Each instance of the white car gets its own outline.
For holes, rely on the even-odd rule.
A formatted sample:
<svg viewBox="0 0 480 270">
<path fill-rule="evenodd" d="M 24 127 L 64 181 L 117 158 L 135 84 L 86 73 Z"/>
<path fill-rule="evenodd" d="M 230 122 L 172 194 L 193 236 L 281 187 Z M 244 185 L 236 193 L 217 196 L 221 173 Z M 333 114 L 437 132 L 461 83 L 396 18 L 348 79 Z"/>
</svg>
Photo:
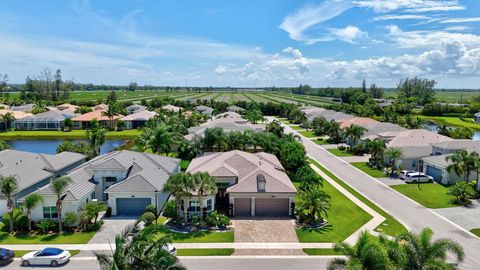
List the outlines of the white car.
<svg viewBox="0 0 480 270">
<path fill-rule="evenodd" d="M 40 265 L 49 265 L 53 267 L 63 264 L 69 261 L 71 257 L 71 252 L 56 248 L 46 248 L 39 251 L 35 251 L 25 254 L 21 259 L 21 266 Z"/>
<path fill-rule="evenodd" d="M 407 176 L 408 175 L 412 173 L 416 173 L 414 172 L 416 171 L 404 170 L 399 174 L 399 178 L 403 180 L 405 180 Z"/>
<path fill-rule="evenodd" d="M 411 173 L 406 175 L 405 182 L 408 183 L 431 183 L 434 181 L 433 177 L 423 174 L 425 173 L 418 172 L 414 172 L 416 173 Z"/>
</svg>

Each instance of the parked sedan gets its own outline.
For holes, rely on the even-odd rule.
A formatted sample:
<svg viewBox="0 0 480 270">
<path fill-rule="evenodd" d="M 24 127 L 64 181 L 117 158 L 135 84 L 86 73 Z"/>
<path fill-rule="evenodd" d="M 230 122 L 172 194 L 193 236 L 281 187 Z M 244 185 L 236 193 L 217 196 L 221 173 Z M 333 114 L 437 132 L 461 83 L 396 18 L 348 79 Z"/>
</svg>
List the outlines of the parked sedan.
<svg viewBox="0 0 480 270">
<path fill-rule="evenodd" d="M 405 180 L 408 175 L 416 172 L 414 171 L 408 170 L 405 170 L 401 171 L 401 172 L 399 176 L 400 179 Z"/>
<path fill-rule="evenodd" d="M 0 265 L 4 265 L 8 264 L 13 260 L 15 256 L 13 251 L 8 249 L 0 248 Z"/>
<path fill-rule="evenodd" d="M 49 265 L 53 267 L 63 264 L 69 261 L 71 257 L 71 252 L 56 248 L 46 248 L 39 251 L 34 251 L 26 254 L 22 257 L 21 262 L 21 266 L 38 265 Z"/>
<path fill-rule="evenodd" d="M 425 173 L 418 172 L 414 172 L 416 173 L 407 174 L 405 181 L 407 183 L 431 183 L 434 181 L 433 177 L 423 174 Z"/>
</svg>

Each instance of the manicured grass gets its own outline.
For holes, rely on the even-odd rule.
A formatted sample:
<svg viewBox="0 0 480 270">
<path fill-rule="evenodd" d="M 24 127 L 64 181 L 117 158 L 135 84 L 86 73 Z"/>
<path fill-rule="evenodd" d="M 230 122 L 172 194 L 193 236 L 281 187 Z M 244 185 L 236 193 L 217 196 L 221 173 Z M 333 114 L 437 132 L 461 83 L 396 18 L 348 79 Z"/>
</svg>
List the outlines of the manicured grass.
<svg viewBox="0 0 480 270">
<path fill-rule="evenodd" d="M 182 160 L 180 164 L 180 167 L 182 171 L 185 171 L 188 167 L 190 163 L 190 161 L 188 160 Z"/>
<path fill-rule="evenodd" d="M 457 117 L 436 116 L 421 116 L 422 119 L 429 121 L 431 121 L 438 124 L 444 124 L 452 126 L 461 127 L 465 127 L 470 128 L 476 130 L 480 130 L 480 124 L 474 122 L 473 119 L 468 118 L 464 118 L 463 120 Z"/>
<path fill-rule="evenodd" d="M 178 249 L 177 252 L 177 256 L 229 256 L 233 254 L 234 250 L 235 249 Z"/>
<path fill-rule="evenodd" d="M 0 244 L 8 245 L 9 244 L 84 244 L 88 242 L 93 236 L 96 232 L 83 232 L 59 234 L 45 235 L 19 235 L 21 234 L 14 235 L 7 232 L 2 231 L 0 234 Z"/>
<path fill-rule="evenodd" d="M 34 251 L 32 250 L 28 251 L 22 250 L 16 250 L 18 251 L 14 251 L 16 259 L 17 258 L 19 258 L 30 252 Z M 81 251 L 79 250 L 69 250 L 69 253 L 70 251 L 72 257 L 76 255 Z"/>
<path fill-rule="evenodd" d="M 375 178 L 385 177 L 385 173 L 381 170 L 373 168 L 369 166 L 368 166 L 367 162 L 352 162 L 354 163 L 350 163 L 350 164 L 366 173 L 367 174 Z"/>
<path fill-rule="evenodd" d="M 353 156 L 353 154 L 349 153 L 345 150 L 343 150 L 343 151 L 336 148 L 332 148 L 334 149 L 326 149 L 330 152 L 336 156 L 341 157 L 349 156 Z"/>
<path fill-rule="evenodd" d="M 169 231 L 165 228 L 164 232 L 158 236 L 168 233 L 172 237 L 172 242 L 177 243 L 221 243 L 234 242 L 234 232 L 230 231 L 226 232 L 210 232 L 200 231 L 185 233 L 178 233 Z"/>
<path fill-rule="evenodd" d="M 308 255 L 324 256 L 331 255 L 341 255 L 333 250 L 335 249 L 330 249 L 324 248 L 326 249 L 314 248 L 304 248 L 303 251 L 305 253 Z"/>
<path fill-rule="evenodd" d="M 290 125 L 290 129 L 291 128 L 297 131 L 304 131 L 304 128 L 301 127 L 297 125 Z"/>
<path fill-rule="evenodd" d="M 316 135 L 315 135 L 314 131 L 300 131 L 299 133 L 304 136 L 308 138 L 313 138 L 318 136 Z"/>
<path fill-rule="evenodd" d="M 317 139 L 313 141 L 315 142 L 315 143 L 319 145 L 324 145 L 329 143 L 324 139 Z"/>
<path fill-rule="evenodd" d="M 157 224 L 159 225 L 163 225 L 167 220 L 167 218 L 163 216 L 159 216 L 157 220 Z"/>
<path fill-rule="evenodd" d="M 12 131 L 4 132 L 0 133 L 0 139 L 5 140 L 31 139 L 86 139 L 87 135 L 85 130 L 73 130 L 68 132 L 60 131 Z M 136 137 L 139 132 L 136 128 L 131 130 L 113 131 L 107 132 L 106 139 L 132 139 Z"/>
<path fill-rule="evenodd" d="M 475 229 L 471 229 L 470 232 L 479 237 L 480 237 L 480 228 L 473 228 Z"/>
<path fill-rule="evenodd" d="M 453 196 L 447 195 L 448 188 L 436 183 L 423 183 L 419 185 L 417 184 L 409 184 L 392 186 L 392 188 L 428 208 L 440 208 L 455 207 L 456 205 L 452 203 Z"/>
<path fill-rule="evenodd" d="M 310 161 L 331 178 L 340 185 L 361 201 L 381 215 L 387 219 L 375 229 L 375 231 L 384 233 L 391 236 L 396 236 L 403 233 L 407 232 L 407 229 L 397 220 L 392 216 L 383 210 L 375 204 L 366 198 L 347 184 L 326 169 L 313 159 L 309 159 Z"/>
<path fill-rule="evenodd" d="M 297 236 L 300 242 L 339 242 L 344 240 L 365 224 L 373 217 L 370 215 L 354 203 L 325 180 L 322 189 L 331 197 L 331 203 L 332 207 L 328 210 L 326 218 L 328 223 L 325 227 L 318 229 L 305 229 L 297 228 L 296 230 Z M 295 185 L 299 185 L 298 181 Z"/>
</svg>

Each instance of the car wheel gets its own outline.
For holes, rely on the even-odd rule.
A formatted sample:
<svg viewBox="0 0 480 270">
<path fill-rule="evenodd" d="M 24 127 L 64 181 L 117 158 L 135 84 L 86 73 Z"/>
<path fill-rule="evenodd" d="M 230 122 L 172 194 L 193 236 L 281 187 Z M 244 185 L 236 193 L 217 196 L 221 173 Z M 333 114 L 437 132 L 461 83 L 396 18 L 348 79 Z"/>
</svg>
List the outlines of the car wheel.
<svg viewBox="0 0 480 270">
<path fill-rule="evenodd" d="M 428 180 L 428 183 L 433 183 L 433 180 L 429 179 L 431 180 Z"/>
<path fill-rule="evenodd" d="M 54 260 L 50 262 L 52 263 L 50 264 L 53 268 L 54 267 L 58 266 L 58 262 Z"/>
<path fill-rule="evenodd" d="M 28 267 L 30 265 L 29 261 L 25 260 L 22 262 L 22 266 Z"/>
</svg>

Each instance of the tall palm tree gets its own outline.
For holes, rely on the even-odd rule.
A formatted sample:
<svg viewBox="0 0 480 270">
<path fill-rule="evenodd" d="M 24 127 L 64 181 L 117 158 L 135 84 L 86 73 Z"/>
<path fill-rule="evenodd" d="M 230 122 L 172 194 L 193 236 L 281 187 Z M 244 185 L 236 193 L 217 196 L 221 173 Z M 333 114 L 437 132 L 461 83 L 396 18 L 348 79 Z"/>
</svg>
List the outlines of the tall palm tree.
<svg viewBox="0 0 480 270">
<path fill-rule="evenodd" d="M 329 137 L 329 141 L 331 141 L 335 143 L 339 143 L 341 141 L 342 137 L 342 131 L 339 123 L 333 120 L 327 124 L 325 129 L 326 133 Z"/>
<path fill-rule="evenodd" d="M 115 249 L 108 253 L 102 252 L 94 252 L 98 262 L 102 270 L 179 270 L 187 270 L 181 265 L 176 257 L 172 255 L 166 250 L 163 247 L 171 242 L 168 236 L 163 236 L 159 238 L 151 237 L 161 232 L 161 228 L 157 226 L 150 226 L 146 227 L 142 230 L 137 223 L 126 227 L 123 232 L 115 237 Z"/>
<path fill-rule="evenodd" d="M 5 123 L 5 126 L 6 130 L 10 128 L 11 128 L 11 124 L 14 120 L 15 122 L 15 118 L 13 114 L 14 113 L 9 112 L 5 113 L 2 117 L 2 119 Z"/>
<path fill-rule="evenodd" d="M 284 130 L 283 126 L 282 126 L 280 121 L 276 120 L 271 121 L 266 127 L 266 131 L 274 134 L 278 137 L 282 137 L 284 134 Z"/>
<path fill-rule="evenodd" d="M 307 190 L 302 191 L 299 195 L 299 199 L 298 206 L 300 210 L 307 216 L 308 221 L 312 224 L 316 223 L 318 221 L 323 221 L 323 215 L 327 216 L 327 211 L 331 206 L 330 200 L 330 196 L 318 187 L 313 187 Z"/>
<path fill-rule="evenodd" d="M 248 150 L 246 149 L 250 146 L 254 146 L 254 150 L 256 153 L 257 145 L 255 138 L 255 133 L 254 133 L 250 130 L 245 130 L 242 135 L 243 138 L 242 143 L 242 147 L 241 145 L 242 151 Z"/>
<path fill-rule="evenodd" d="M 470 154 L 473 162 L 473 167 L 476 174 L 476 185 L 475 183 L 476 190 L 479 190 L 480 188 L 480 154 L 477 152 L 473 152 Z"/>
<path fill-rule="evenodd" d="M 69 177 L 68 176 L 64 176 L 57 178 L 53 179 L 51 183 L 52 187 L 53 190 L 57 197 L 56 203 L 57 213 L 59 225 L 59 233 L 63 232 L 62 208 L 63 205 L 62 198 L 66 191 L 68 186 L 72 181 L 73 180 Z"/>
<path fill-rule="evenodd" d="M 226 143 L 226 137 L 222 128 L 207 128 L 204 133 L 203 142 L 204 146 L 206 150 L 212 152 L 216 149 L 220 152 L 224 147 Z"/>
<path fill-rule="evenodd" d="M 192 175 L 192 176 L 194 183 L 195 188 L 198 194 L 201 212 L 200 215 L 200 220 L 203 221 L 203 201 L 206 196 L 208 196 L 213 195 L 217 193 L 217 186 L 214 178 L 207 173 L 205 172 L 197 172 Z"/>
<path fill-rule="evenodd" d="M 372 140 L 374 141 L 369 141 L 367 144 L 367 148 L 369 153 L 371 154 L 372 158 L 374 164 L 377 165 L 383 164 L 383 162 L 385 154 L 386 144 L 384 140 L 376 139 Z"/>
<path fill-rule="evenodd" d="M 113 119 L 117 114 L 118 116 L 118 106 L 116 103 L 112 102 L 108 104 L 106 111 L 102 112 L 102 115 L 107 116 L 109 119 L 109 126 L 110 128 L 114 128 L 114 124 Z"/>
<path fill-rule="evenodd" d="M 104 144 L 106 136 L 106 131 L 105 129 L 101 127 L 96 125 L 91 130 L 87 130 L 87 136 L 89 143 L 92 157 L 97 157 L 100 153 L 100 147 Z"/>
<path fill-rule="evenodd" d="M 153 153 L 157 153 L 160 154 L 165 153 L 169 153 L 171 149 L 171 146 L 174 142 L 172 134 L 168 131 L 168 127 L 164 124 L 160 124 L 155 127 L 147 143 L 148 147 L 151 148 Z"/>
<path fill-rule="evenodd" d="M 180 200 L 183 199 L 184 203 L 183 207 L 184 219 L 184 223 L 187 224 L 188 222 L 188 215 L 189 199 L 192 193 L 195 189 L 195 184 L 190 173 L 176 173 L 171 175 L 164 186 L 163 191 L 171 193 L 175 197 L 176 201 L 177 211 L 177 217 L 181 216 L 180 215 Z"/>
<path fill-rule="evenodd" d="M 335 244 L 334 249 L 335 251 L 348 257 L 348 260 L 343 258 L 336 258 L 330 262 L 327 269 L 332 270 L 354 269 L 375 270 L 387 270 L 394 269 L 392 261 L 390 259 L 388 249 L 378 241 L 375 240 L 369 233 L 364 231 L 360 235 L 355 245 L 353 246 L 347 243 L 339 243 Z"/>
<path fill-rule="evenodd" d="M 14 203 L 13 196 L 14 194 L 17 190 L 18 186 L 17 181 L 14 176 L 12 176 L 2 177 L 4 176 L 0 177 L 0 197 L 1 197 L 7 201 L 7 211 L 9 215 L 10 228 L 10 232 L 14 232 L 14 218 L 13 214 L 14 208 Z"/>
<path fill-rule="evenodd" d="M 30 232 L 31 230 L 31 226 L 32 220 L 31 213 L 32 209 L 36 207 L 42 200 L 42 197 L 39 195 L 35 193 L 30 193 L 32 194 L 27 195 L 24 200 L 24 208 L 27 212 L 28 224 L 28 228 Z"/>
<path fill-rule="evenodd" d="M 391 175 L 393 175 L 396 169 L 396 161 L 403 156 L 403 152 L 401 148 L 397 147 L 390 147 L 386 149 L 384 154 L 385 154 L 386 157 L 389 158 L 391 166 Z"/>
<path fill-rule="evenodd" d="M 366 128 L 356 125 L 353 124 L 346 128 L 344 132 L 347 139 L 351 141 L 352 145 L 356 145 L 363 135 L 367 130 Z"/>
<path fill-rule="evenodd" d="M 446 162 L 451 161 L 451 165 L 450 163 L 446 168 L 448 173 L 449 172 L 454 171 L 458 176 L 463 177 L 464 177 L 464 180 L 468 182 L 470 179 L 470 175 L 472 170 L 474 170 L 475 162 L 474 157 L 469 154 L 466 150 L 462 149 L 449 156 L 445 157 Z"/>
<path fill-rule="evenodd" d="M 227 150 L 237 150 L 241 148 L 243 144 L 243 135 L 241 132 L 237 131 L 230 131 L 226 136 L 226 140 Z"/>
<path fill-rule="evenodd" d="M 458 262 L 462 262 L 465 255 L 462 247 L 456 242 L 450 239 L 438 239 L 432 242 L 432 237 L 433 233 L 431 229 L 425 228 L 418 234 L 411 232 L 398 236 L 396 240 L 402 245 L 407 258 L 407 262 L 403 269 L 412 270 L 421 269 L 419 270 L 428 269 L 451 269 L 451 266 L 448 265 L 446 261 L 447 256 L 447 252 L 449 252 L 455 256 Z"/>
</svg>

